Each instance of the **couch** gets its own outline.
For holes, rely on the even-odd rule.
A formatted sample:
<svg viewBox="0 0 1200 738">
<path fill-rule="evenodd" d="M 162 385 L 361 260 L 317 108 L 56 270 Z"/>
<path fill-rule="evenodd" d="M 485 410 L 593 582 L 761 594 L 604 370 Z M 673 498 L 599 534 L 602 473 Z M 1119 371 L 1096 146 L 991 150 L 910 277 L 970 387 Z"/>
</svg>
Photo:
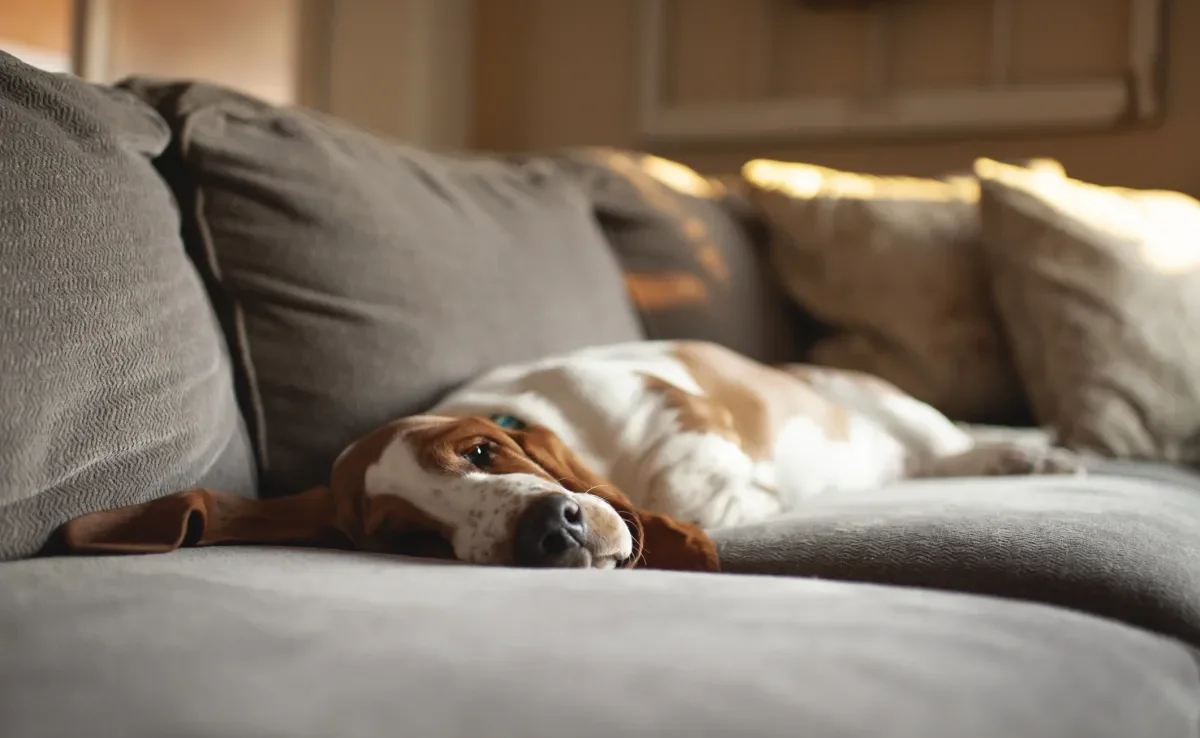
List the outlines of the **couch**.
<svg viewBox="0 0 1200 738">
<path fill-rule="evenodd" d="M 433 152 L 384 140 L 312 112 L 279 109 L 219 87 L 177 80 L 131 79 L 111 88 L 37 71 L 0 52 L 0 559 L 0 736 L 404 737 L 669 735 L 1182 738 L 1200 733 L 1200 476 L 1185 465 L 1129 459 L 1098 459 L 1088 477 L 934 480 L 818 500 L 785 520 L 715 532 L 724 573 L 532 571 L 303 548 L 220 547 L 149 556 L 59 556 L 53 531 L 71 516 L 203 485 L 247 496 L 288 494 L 318 481 L 342 445 L 381 421 L 422 409 L 455 384 L 491 365 L 593 344 L 675 336 L 718 341 L 764 361 L 797 361 L 828 329 L 796 304 L 763 255 L 764 222 L 737 192 L 663 160 L 600 149 L 502 156 Z"/>
</svg>

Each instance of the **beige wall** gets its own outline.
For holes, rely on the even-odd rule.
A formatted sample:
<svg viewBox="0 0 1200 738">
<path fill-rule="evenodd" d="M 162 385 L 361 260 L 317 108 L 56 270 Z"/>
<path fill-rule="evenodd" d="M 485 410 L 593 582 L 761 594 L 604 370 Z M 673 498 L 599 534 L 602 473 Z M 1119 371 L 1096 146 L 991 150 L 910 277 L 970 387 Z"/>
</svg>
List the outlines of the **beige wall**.
<svg viewBox="0 0 1200 738">
<path fill-rule="evenodd" d="M 473 145 L 489 150 L 525 150 L 584 144 L 602 144 L 654 150 L 707 171 L 733 171 L 748 158 L 766 156 L 883 173 L 934 174 L 965 167 L 978 155 L 1006 158 L 1050 156 L 1060 159 L 1074 176 L 1105 183 L 1178 189 L 1200 195 L 1200 0 L 1173 2 L 1170 45 L 1170 85 L 1165 122 L 1153 130 L 989 137 L 974 139 L 924 139 L 803 143 L 727 144 L 646 147 L 636 135 L 636 105 L 638 0 L 478 0 Z M 703 43 L 677 49 L 674 54 L 691 54 L 688 65 L 705 73 L 678 80 L 677 95 L 699 100 L 718 92 L 726 98 L 742 94 L 747 77 L 740 65 L 754 49 L 743 42 L 743 53 L 703 53 Z M 732 0 L 686 0 L 697 5 L 690 19 L 690 39 L 707 38 L 714 48 L 738 45 L 724 37 L 745 39 L 716 4 L 733 5 Z M 952 14 L 943 17 L 948 31 L 921 36 L 940 39 L 946 53 L 958 53 L 969 61 L 961 68 L 920 67 L 922 48 L 903 73 L 935 83 L 940 73 L 948 84 L 971 80 L 959 78 L 985 68 L 952 43 L 955 19 Z M 1116 48 L 1109 32 L 1072 25 L 1091 40 L 1083 54 L 1057 54 L 1071 72 L 1104 71 Z M 1112 5 L 1109 0 L 1053 0 L 1094 10 L 1093 4 Z M 1026 53 L 1030 79 L 1047 65 Z M 830 78 L 853 73 L 847 66 L 830 64 Z M 803 54 L 798 45 L 784 47 L 785 53 Z M 844 89 L 849 81 L 834 79 L 833 83 Z M 705 26 L 703 13 L 715 16 Z"/>
<path fill-rule="evenodd" d="M 71 71 L 72 65 L 72 0 L 0 0 L 0 49 L 12 54 L 30 64 L 55 72 Z"/>
<path fill-rule="evenodd" d="M 84 59 L 88 78 L 111 82 L 131 74 L 206 80 L 234 88 L 279 104 L 298 104 L 326 112 L 383 135 L 430 146 L 461 148 L 467 145 L 472 116 L 473 90 L 470 83 L 474 42 L 472 19 L 475 0 L 94 0 Z"/>
<path fill-rule="evenodd" d="M 110 82 L 131 74 L 198 79 L 224 84 L 277 103 L 294 102 L 299 86 L 299 38 L 301 18 L 301 0 L 107 0 L 104 4 L 108 34 L 100 78 Z"/>
<path fill-rule="evenodd" d="M 53 52 L 69 52 L 71 37 L 72 0 L 0 0 L 0 39 L 16 42 L 25 46 Z"/>
<path fill-rule="evenodd" d="M 385 136 L 434 147 L 460 148 L 466 145 L 472 117 L 471 106 L 473 89 L 470 82 L 474 36 L 472 30 L 474 0 L 323 0 L 316 9 L 328 19 L 325 27 L 322 89 L 308 104 Z"/>
</svg>

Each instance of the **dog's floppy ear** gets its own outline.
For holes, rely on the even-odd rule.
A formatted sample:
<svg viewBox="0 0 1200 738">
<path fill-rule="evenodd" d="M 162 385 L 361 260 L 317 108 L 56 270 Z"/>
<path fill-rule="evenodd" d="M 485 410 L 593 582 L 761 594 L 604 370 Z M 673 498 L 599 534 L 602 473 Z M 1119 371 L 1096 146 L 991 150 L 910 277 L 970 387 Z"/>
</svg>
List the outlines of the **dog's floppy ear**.
<svg viewBox="0 0 1200 738">
<path fill-rule="evenodd" d="M 267 500 L 249 499 L 201 488 L 183 491 L 143 503 L 84 515 L 73 519 L 59 529 L 59 547 L 70 553 L 92 554 L 115 553 L 161 553 L 184 547 L 224 544 L 266 544 L 344 547 L 348 542 L 334 524 L 334 503 L 328 487 L 318 487 L 298 495 Z"/>
<path fill-rule="evenodd" d="M 677 521 L 663 515 L 637 509 L 620 490 L 588 468 L 554 433 L 541 426 L 530 426 L 522 430 L 510 431 L 511 435 L 529 457 L 572 492 L 588 492 L 602 498 L 616 510 L 626 522 L 634 539 L 633 565 L 647 568 L 692 571 L 719 571 L 719 560 L 715 546 L 707 534 L 697 526 Z"/>
</svg>

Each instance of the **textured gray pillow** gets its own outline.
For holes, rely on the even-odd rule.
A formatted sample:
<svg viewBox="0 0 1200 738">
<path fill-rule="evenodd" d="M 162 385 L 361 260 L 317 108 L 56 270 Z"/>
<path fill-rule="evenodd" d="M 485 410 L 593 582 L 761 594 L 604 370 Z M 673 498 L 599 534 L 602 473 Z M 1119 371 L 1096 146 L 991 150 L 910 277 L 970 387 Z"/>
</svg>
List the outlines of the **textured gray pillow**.
<svg viewBox="0 0 1200 738">
<path fill-rule="evenodd" d="M 613 256 L 578 185 L 552 161 L 537 158 L 508 162 L 492 158 L 450 157 L 391 143 L 310 112 L 280 109 L 214 86 L 131 80 L 124 84 L 152 102 L 176 129 L 179 148 L 163 165 L 176 186 L 188 232 L 237 351 L 248 417 L 255 429 L 266 494 L 289 494 L 325 480 L 330 463 L 348 442 L 388 419 L 425 410 L 447 390 L 490 367 L 598 344 L 636 340 L 642 335 Z"/>
<path fill-rule="evenodd" d="M 96 87 L 74 78 L 40 72 L 0 52 L 0 476 L 0 560 L 33 554 L 57 525 L 86 512 L 144 501 L 198 483 L 250 495 L 255 486 L 252 452 L 234 400 L 229 361 L 200 280 L 184 254 L 176 210 L 169 191 L 147 159 L 166 147 L 168 129 L 156 113 L 128 94 Z"/>
</svg>

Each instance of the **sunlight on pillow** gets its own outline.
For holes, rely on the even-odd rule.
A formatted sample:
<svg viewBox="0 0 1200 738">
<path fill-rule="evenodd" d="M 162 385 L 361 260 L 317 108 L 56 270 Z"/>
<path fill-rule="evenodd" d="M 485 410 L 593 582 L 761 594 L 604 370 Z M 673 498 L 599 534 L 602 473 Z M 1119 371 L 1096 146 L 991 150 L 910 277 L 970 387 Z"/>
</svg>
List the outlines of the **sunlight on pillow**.
<svg viewBox="0 0 1200 738">
<path fill-rule="evenodd" d="M 646 155 L 640 160 L 640 166 L 644 172 L 664 185 L 680 193 L 701 198 L 714 198 L 723 194 L 723 189 L 719 183 L 710 180 L 683 164 L 654 156 Z"/>
<path fill-rule="evenodd" d="M 724 187 L 718 182 L 710 180 L 683 164 L 647 154 L 632 156 L 627 152 L 608 150 L 603 155 L 605 162 L 614 170 L 628 173 L 633 172 L 646 176 L 678 193 L 695 197 L 710 199 L 724 195 Z"/>
<path fill-rule="evenodd" d="M 743 176 L 753 186 L 766 190 L 778 190 L 793 198 L 808 199 L 817 197 L 922 201 L 949 201 L 974 202 L 978 200 L 979 193 L 977 181 L 970 177 L 959 177 L 942 180 L 899 176 L 880 176 L 847 172 L 810 164 L 782 162 L 757 158 L 745 164 L 742 169 Z"/>
<path fill-rule="evenodd" d="M 1062 214 L 1081 220 L 1090 227 L 1136 245 L 1141 262 L 1149 268 L 1165 274 L 1178 274 L 1200 268 L 1200 202 L 1184 194 L 1170 191 L 1142 190 L 1097 185 L 1070 178 L 1052 171 L 1024 169 L 988 159 L 978 159 L 975 164 L 975 172 L 980 179 L 997 181 L 1014 189 L 1026 192 Z"/>
</svg>

